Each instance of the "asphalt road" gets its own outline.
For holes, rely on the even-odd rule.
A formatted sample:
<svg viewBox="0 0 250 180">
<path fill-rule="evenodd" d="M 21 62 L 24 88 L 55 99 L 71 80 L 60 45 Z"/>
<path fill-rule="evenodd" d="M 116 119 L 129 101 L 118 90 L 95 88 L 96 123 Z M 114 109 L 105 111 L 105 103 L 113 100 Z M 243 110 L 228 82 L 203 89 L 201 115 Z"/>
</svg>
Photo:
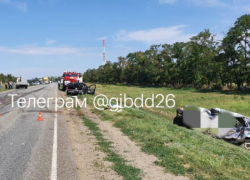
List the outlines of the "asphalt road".
<svg viewBox="0 0 250 180">
<path fill-rule="evenodd" d="M 12 107 L 11 98 L 8 94 L 19 94 L 15 99 L 23 97 L 27 100 L 33 97 L 37 98 L 41 97 L 46 98 L 54 98 L 58 96 L 57 84 L 49 84 L 30 87 L 27 89 L 23 89 L 7 91 L 0 93 L 0 112 L 2 115 L 0 118 L 0 180 L 12 180 L 27 179 L 38 180 L 48 179 L 73 180 L 78 179 L 75 163 L 66 126 L 67 117 L 62 114 L 63 109 L 59 109 L 55 112 L 55 101 L 51 99 L 49 108 L 44 108 L 34 107 L 33 102 L 31 102 L 32 106 L 28 108 L 19 108 L 16 102 L 14 103 L 14 107 Z M 43 121 L 37 121 L 39 111 L 42 112 Z"/>
</svg>

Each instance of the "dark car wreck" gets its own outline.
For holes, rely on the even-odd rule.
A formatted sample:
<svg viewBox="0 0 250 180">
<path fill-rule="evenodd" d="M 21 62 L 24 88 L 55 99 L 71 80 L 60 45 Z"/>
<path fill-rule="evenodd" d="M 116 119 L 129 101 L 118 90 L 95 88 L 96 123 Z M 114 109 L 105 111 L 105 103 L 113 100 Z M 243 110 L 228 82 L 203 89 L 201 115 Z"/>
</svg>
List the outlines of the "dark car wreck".
<svg viewBox="0 0 250 180">
<path fill-rule="evenodd" d="M 64 92 L 68 95 L 77 95 L 90 94 L 94 95 L 95 94 L 96 86 L 97 85 L 93 84 L 89 86 L 85 85 L 87 84 L 81 83 L 69 83 L 68 85 L 67 83 L 66 92 Z"/>
<path fill-rule="evenodd" d="M 180 107 L 176 110 L 177 114 L 173 121 L 174 124 L 192 129 L 212 129 L 214 134 L 217 138 L 223 139 L 231 143 L 235 144 L 240 145 L 246 149 L 250 150 L 250 118 L 240 114 L 218 108 L 211 108 L 211 110 L 206 109 L 201 107 L 191 106 L 193 105 L 188 105 L 183 108 Z"/>
</svg>

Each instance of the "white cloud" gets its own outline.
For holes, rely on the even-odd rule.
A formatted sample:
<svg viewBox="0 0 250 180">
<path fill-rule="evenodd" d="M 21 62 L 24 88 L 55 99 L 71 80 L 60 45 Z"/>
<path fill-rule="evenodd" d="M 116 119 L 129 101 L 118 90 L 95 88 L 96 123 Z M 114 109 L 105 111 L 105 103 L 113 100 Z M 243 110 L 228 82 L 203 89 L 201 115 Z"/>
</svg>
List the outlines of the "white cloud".
<svg viewBox="0 0 250 180">
<path fill-rule="evenodd" d="M 195 6 L 206 7 L 218 7 L 229 8 L 234 10 L 239 11 L 249 12 L 250 10 L 250 5 L 249 0 L 230 0 L 226 1 L 220 0 L 182 0 L 184 1 Z M 179 0 L 159 0 L 159 3 L 162 4 L 173 4 L 177 2 Z"/>
<path fill-rule="evenodd" d="M 128 32 L 124 30 L 119 31 L 113 38 L 116 41 L 137 41 L 144 42 L 148 44 L 159 44 L 179 42 L 184 42 L 188 41 L 190 37 L 194 36 L 194 34 L 186 34 L 183 32 L 185 26 L 181 25 L 179 26 L 165 27 L 147 30 L 143 30 L 131 32 Z"/>
<path fill-rule="evenodd" d="M 10 0 L 0 0 L 0 3 L 6 3 L 4 4 L 10 3 Z"/>
<path fill-rule="evenodd" d="M 223 2 L 220 0 L 186 0 L 189 2 L 197 6 L 213 7 L 224 7 L 228 6 L 228 4 Z"/>
<path fill-rule="evenodd" d="M 27 4 L 22 2 L 15 1 L 9 0 L 0 0 L 0 3 L 6 4 L 12 6 L 21 11 L 26 12 L 27 12 Z"/>
<path fill-rule="evenodd" d="M 51 45 L 55 43 L 57 41 L 52 39 L 47 39 L 46 42 L 47 45 Z"/>
<path fill-rule="evenodd" d="M 54 5 L 58 3 L 58 0 L 38 0 L 38 3 L 42 5 Z M 64 5 L 66 3 L 65 1 Z"/>
<path fill-rule="evenodd" d="M 89 55 L 91 54 L 86 54 L 92 49 L 88 48 L 84 48 L 68 47 L 30 47 L 26 46 L 16 47 L 6 47 L 0 46 L 0 52 L 11 54 L 15 54 L 30 55 Z"/>
<path fill-rule="evenodd" d="M 176 0 L 159 0 L 160 5 L 161 4 L 165 4 L 163 3 L 168 4 L 174 4 L 174 3 L 178 1 Z"/>
<path fill-rule="evenodd" d="M 222 41 L 225 36 L 224 34 L 220 33 L 218 35 L 217 33 L 214 39 L 216 41 L 220 41 L 218 42 Z"/>
<path fill-rule="evenodd" d="M 96 38 L 96 41 L 105 40 L 107 39 L 107 36 L 102 37 Z"/>
<path fill-rule="evenodd" d="M 249 13 L 250 9 L 250 1 L 248 0 L 233 0 L 233 2 L 231 6 L 233 10 L 237 11 L 238 12 L 244 13 L 245 12 Z"/>
<path fill-rule="evenodd" d="M 196 6 L 212 7 L 226 7 L 230 5 L 226 3 L 221 1 L 222 0 L 184 0 L 187 2 L 192 4 Z M 177 2 L 179 0 L 159 0 L 159 3 L 162 4 L 173 4 Z"/>
<path fill-rule="evenodd" d="M 62 74 L 62 70 L 61 70 L 57 68 L 50 67 L 42 68 L 34 66 L 32 67 L 27 67 L 11 68 L 5 69 L 1 71 L 2 73 L 7 74 L 12 74 L 14 76 L 21 76 L 19 75 L 25 76 L 29 79 L 36 77 L 40 77 L 49 76 L 60 76 Z"/>
</svg>

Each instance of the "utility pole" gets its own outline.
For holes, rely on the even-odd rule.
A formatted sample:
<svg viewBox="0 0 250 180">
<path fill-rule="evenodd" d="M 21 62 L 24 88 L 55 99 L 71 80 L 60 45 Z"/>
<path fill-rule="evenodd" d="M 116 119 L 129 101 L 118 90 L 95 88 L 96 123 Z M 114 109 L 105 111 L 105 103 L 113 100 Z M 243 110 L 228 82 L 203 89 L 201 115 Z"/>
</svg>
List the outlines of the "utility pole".
<svg viewBox="0 0 250 180">
<path fill-rule="evenodd" d="M 105 65 L 106 64 L 105 55 L 105 38 L 103 41 L 103 60 L 102 65 Z"/>
</svg>

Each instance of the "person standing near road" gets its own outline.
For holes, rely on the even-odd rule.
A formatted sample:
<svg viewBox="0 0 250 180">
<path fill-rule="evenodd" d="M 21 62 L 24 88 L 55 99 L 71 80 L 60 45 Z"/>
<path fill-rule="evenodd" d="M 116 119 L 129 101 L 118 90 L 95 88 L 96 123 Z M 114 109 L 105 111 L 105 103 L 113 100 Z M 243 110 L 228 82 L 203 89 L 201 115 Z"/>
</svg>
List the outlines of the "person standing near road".
<svg viewBox="0 0 250 180">
<path fill-rule="evenodd" d="M 2 80 L 0 83 L 0 91 L 2 88 Z"/>
<path fill-rule="evenodd" d="M 5 89 L 8 89 L 8 85 L 9 84 L 5 83 Z"/>
<path fill-rule="evenodd" d="M 58 81 L 58 89 L 60 89 L 60 81 Z"/>
</svg>

